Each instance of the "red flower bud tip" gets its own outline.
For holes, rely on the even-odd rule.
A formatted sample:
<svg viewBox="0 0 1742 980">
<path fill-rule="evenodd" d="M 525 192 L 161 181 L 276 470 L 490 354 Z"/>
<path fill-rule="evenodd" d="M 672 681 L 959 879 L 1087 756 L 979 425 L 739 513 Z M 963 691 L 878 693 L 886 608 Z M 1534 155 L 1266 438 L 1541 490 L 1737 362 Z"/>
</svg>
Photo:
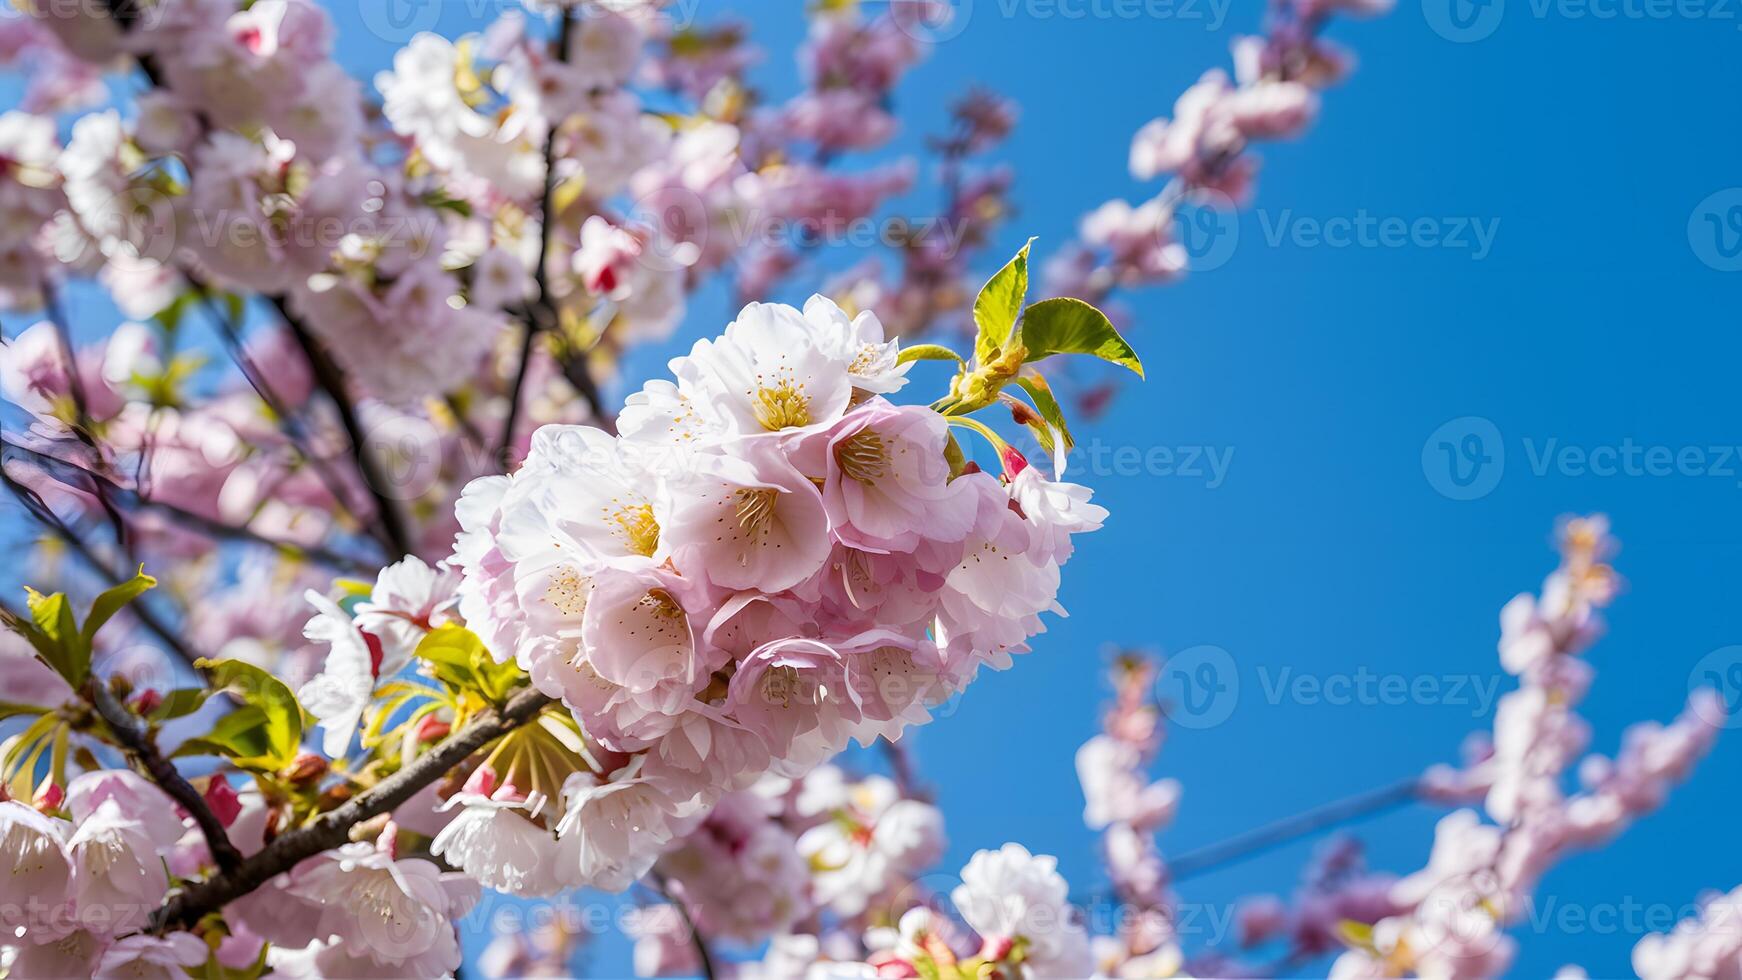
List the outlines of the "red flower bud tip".
<svg viewBox="0 0 1742 980">
<path fill-rule="evenodd" d="M 162 704 L 163 700 L 162 694 L 154 688 L 147 688 L 136 695 L 131 702 L 132 710 L 141 715 L 148 715 Z"/>
<path fill-rule="evenodd" d="M 1025 456 L 1014 447 L 1006 445 L 1000 452 L 1001 462 L 1007 477 L 1014 478 L 1030 465 Z"/>
<path fill-rule="evenodd" d="M 468 778 L 462 788 L 463 792 L 474 793 L 490 798 L 498 785 L 498 777 L 493 768 L 487 765 L 481 765 Z"/>
<path fill-rule="evenodd" d="M 243 809 L 238 796 L 223 774 L 212 776 L 203 795 L 208 808 L 223 826 L 229 828 Z"/>
<path fill-rule="evenodd" d="M 1013 401 L 1008 403 L 1013 421 L 1018 425 L 1026 426 L 1031 424 L 1044 422 L 1040 416 L 1026 405 Z"/>
<path fill-rule="evenodd" d="M 966 462 L 961 471 L 961 475 L 965 475 L 982 472 L 981 468 L 976 461 L 970 460 Z"/>
<path fill-rule="evenodd" d="M 362 631 L 370 655 L 372 676 L 379 678 L 381 666 L 384 659 L 384 649 L 380 639 L 375 635 L 366 631 Z"/>
<path fill-rule="evenodd" d="M 38 789 L 35 795 L 35 808 L 45 813 L 60 810 L 66 797 L 64 788 L 50 780 L 43 783 Z"/>
<path fill-rule="evenodd" d="M 998 962 L 1008 957 L 1014 945 L 1013 938 L 1005 936 L 1006 937 L 987 937 L 984 941 L 978 957 L 989 962 Z"/>
<path fill-rule="evenodd" d="M 434 742 L 446 737 L 451 732 L 451 725 L 432 714 L 424 717 L 419 723 L 416 733 L 417 739 L 421 742 Z"/>
<path fill-rule="evenodd" d="M 872 955 L 867 961 L 875 970 L 875 976 L 881 980 L 911 980 L 922 976 L 912 964 L 888 952 L 883 952 Z"/>
</svg>

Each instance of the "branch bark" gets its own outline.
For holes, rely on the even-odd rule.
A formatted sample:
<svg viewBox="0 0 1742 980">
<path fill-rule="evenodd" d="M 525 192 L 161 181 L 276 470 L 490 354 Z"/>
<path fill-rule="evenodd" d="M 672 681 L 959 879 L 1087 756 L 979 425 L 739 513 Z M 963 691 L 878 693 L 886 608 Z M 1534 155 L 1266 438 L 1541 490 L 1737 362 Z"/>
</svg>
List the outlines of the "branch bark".
<svg viewBox="0 0 1742 980">
<path fill-rule="evenodd" d="M 392 810 L 489 743 L 530 721 L 553 700 L 532 687 L 515 694 L 501 709 L 491 708 L 473 717 L 466 726 L 405 767 L 366 792 L 301 827 L 283 834 L 233 869 L 194 883 L 175 894 L 151 916 L 150 929 L 158 933 L 190 926 L 308 858 L 348 843 L 352 826 Z"/>
<path fill-rule="evenodd" d="M 242 862 L 242 856 L 229 839 L 225 830 L 202 796 L 161 753 L 147 727 L 117 700 L 100 678 L 93 677 L 88 685 L 87 698 L 121 744 L 132 766 L 160 787 L 194 818 L 206 841 L 208 849 L 221 871 L 230 871 Z"/>
<path fill-rule="evenodd" d="M 141 508 L 162 513 L 215 538 L 249 542 L 285 551 L 301 559 L 324 564 L 353 573 L 375 573 L 376 564 L 317 545 L 304 545 L 267 536 L 244 526 L 231 525 L 150 497 L 91 468 L 24 445 L 9 439 L 0 439 L 0 447 L 25 456 L 47 469 L 62 468 L 82 476 L 91 481 L 97 488 L 128 497 Z"/>
</svg>

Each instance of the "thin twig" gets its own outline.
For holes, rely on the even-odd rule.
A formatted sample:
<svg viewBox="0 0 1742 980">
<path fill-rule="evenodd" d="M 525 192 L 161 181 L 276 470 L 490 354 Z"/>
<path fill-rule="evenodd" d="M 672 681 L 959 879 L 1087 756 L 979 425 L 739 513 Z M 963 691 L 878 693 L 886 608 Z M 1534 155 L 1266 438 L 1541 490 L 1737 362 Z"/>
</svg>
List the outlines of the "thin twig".
<svg viewBox="0 0 1742 980">
<path fill-rule="evenodd" d="M 352 827 L 377 815 L 391 811 L 489 743 L 534 719 L 553 700 L 532 687 L 518 692 L 501 709 L 490 708 L 474 716 L 463 728 L 371 789 L 301 827 L 282 834 L 231 871 L 196 882 L 173 895 L 151 917 L 150 930 L 160 933 L 171 929 L 188 927 L 308 858 L 348 843 Z"/>
<path fill-rule="evenodd" d="M 68 322 L 56 291 L 51 283 L 44 281 L 40 286 L 45 310 L 54 329 L 66 364 L 68 386 L 74 405 L 75 419 L 72 428 L 77 438 L 90 449 L 96 459 L 102 460 L 102 453 L 96 442 L 89 413 L 89 399 L 84 387 Z M 129 545 L 128 530 L 118 510 L 100 487 L 96 495 L 115 534 L 118 544 L 125 550 Z"/>
<path fill-rule="evenodd" d="M 685 903 L 672 893 L 669 882 L 664 876 L 657 872 L 650 872 L 648 877 L 657 892 L 676 909 L 689 933 L 698 957 L 700 974 L 706 980 L 715 980 L 716 976 L 715 964 L 708 941 L 693 919 Z"/>
<path fill-rule="evenodd" d="M 300 559 L 321 563 L 350 572 L 373 572 L 376 567 L 373 563 L 317 545 L 304 545 L 270 537 L 243 526 L 227 524 L 163 501 L 153 499 L 135 489 L 123 485 L 92 469 L 7 439 L 0 439 L 0 447 L 25 455 L 44 466 L 64 468 L 82 475 L 103 490 L 128 496 L 141 508 L 160 512 L 213 537 L 248 542 L 282 550 Z"/>
<path fill-rule="evenodd" d="M 383 540 L 395 558 L 411 553 L 410 538 L 396 503 L 383 492 L 388 481 L 368 452 L 363 431 L 347 391 L 343 372 L 320 347 L 305 325 L 293 314 L 282 296 L 268 296 L 268 300 L 277 310 L 293 336 L 306 354 L 316 381 L 336 408 L 351 445 L 351 453 L 361 477 L 374 502 L 377 519 L 384 535 Z"/>
<path fill-rule="evenodd" d="M 87 684 L 87 698 L 120 743 L 133 767 L 153 781 L 194 818 L 206 841 L 208 850 L 221 871 L 230 871 L 242 862 L 242 856 L 227 836 L 225 829 L 202 796 L 160 752 L 146 726 L 121 704 L 100 678 L 93 677 Z"/>
<path fill-rule="evenodd" d="M 98 574 L 107 587 L 113 587 L 127 580 L 106 562 L 33 491 L 16 481 L 0 467 L 0 481 L 36 519 L 51 531 Z M 147 630 L 151 632 L 190 668 L 204 676 L 197 663 L 201 658 L 142 601 L 131 604 L 129 610 Z"/>
<path fill-rule="evenodd" d="M 240 324 L 225 310 L 219 308 L 208 284 L 188 274 L 191 284 L 216 327 L 233 361 L 251 387 L 274 416 L 280 428 L 292 445 L 314 470 L 331 495 L 340 511 L 362 526 L 349 504 L 350 491 L 332 470 L 325 458 L 315 452 L 312 442 L 313 436 L 271 387 L 264 373 L 248 353 L 242 341 Z"/>
<path fill-rule="evenodd" d="M 1420 781 L 1412 777 L 1310 809 L 1210 845 L 1187 852 L 1167 861 L 1171 877 L 1179 880 L 1214 870 L 1225 865 L 1252 857 L 1295 840 L 1337 825 L 1370 816 L 1417 799 Z"/>
<path fill-rule="evenodd" d="M 508 460 L 521 410 L 522 393 L 535 348 L 536 335 L 545 331 L 554 331 L 559 323 L 559 317 L 551 297 L 547 270 L 555 220 L 555 196 L 558 185 L 556 173 L 556 145 L 558 133 L 565 119 L 551 119 L 543 150 L 544 180 L 540 209 L 540 247 L 534 270 L 535 296 L 525 311 L 526 332 L 520 351 L 520 360 L 510 392 L 508 410 L 500 441 L 504 461 Z M 563 371 L 597 417 L 603 417 L 597 386 L 592 380 L 583 355 L 577 368 L 565 362 Z M 552 60 L 559 62 L 567 61 L 575 14 L 571 7 L 563 7 L 551 51 Z"/>
</svg>

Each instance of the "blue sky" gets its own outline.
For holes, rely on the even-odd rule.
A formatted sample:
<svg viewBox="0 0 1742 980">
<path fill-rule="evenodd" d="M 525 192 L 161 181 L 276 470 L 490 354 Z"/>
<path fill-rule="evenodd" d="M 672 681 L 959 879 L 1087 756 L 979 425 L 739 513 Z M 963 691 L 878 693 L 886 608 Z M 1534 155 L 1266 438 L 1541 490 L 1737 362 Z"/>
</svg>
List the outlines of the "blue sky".
<svg viewBox="0 0 1742 980">
<path fill-rule="evenodd" d="M 1081 443 L 1103 446 L 1102 466 L 1076 465 L 1114 515 L 1106 531 L 1083 540 L 1062 588 L 1070 619 L 1055 621 L 1013 672 L 984 676 L 952 713 L 918 735 L 913 748 L 949 819 L 952 870 L 977 849 L 1013 839 L 1054 855 L 1080 892 L 1100 883 L 1094 837 L 1084 829 L 1071 755 L 1096 726 L 1108 643 L 1179 652 L 1210 645 L 1226 652 L 1239 692 L 1223 697 L 1218 724 L 1174 730 L 1155 770 L 1185 783 L 1181 816 L 1160 840 L 1174 854 L 1453 758 L 1500 676 L 1494 654 L 1499 606 L 1551 568 L 1550 531 L 1561 513 L 1602 510 L 1613 517 L 1628 588 L 1612 608 L 1610 634 L 1591 651 L 1598 679 L 1584 708 L 1599 751 L 1613 752 L 1625 723 L 1673 716 L 1696 674 L 1742 660 L 1737 568 L 1742 557 L 1742 415 L 1736 406 L 1737 302 L 1742 295 L 1742 137 L 1733 100 L 1742 76 L 1742 16 L 1734 5 L 1607 0 L 1406 0 L 1390 18 L 1332 27 L 1361 62 L 1304 141 L 1265 148 L 1257 197 L 1222 265 L 1175 286 L 1127 296 L 1150 380 L 1126 386 L 1108 416 L 1077 431 Z M 1128 3 L 1115 0 L 956 0 L 968 17 L 897 90 L 901 150 L 938 128 L 947 99 L 978 83 L 1018 100 L 1023 117 L 1002 155 L 1016 167 L 1019 216 L 1005 228 L 1000 257 L 1034 234 L 1042 251 L 1070 235 L 1078 214 L 1110 197 L 1150 194 L 1124 171 L 1128 138 L 1259 22 L 1258 2 Z M 1701 890 L 1742 884 L 1742 855 L 1730 835 L 1742 796 L 1742 730 L 1732 729 L 1686 788 L 1605 851 L 1571 857 L 1542 882 L 1538 908 L 1681 907 Z M 1625 974 L 1636 930 L 1563 927 L 1523 927 L 1516 975 L 1542 976 L 1571 961 L 1602 977 Z M 1310 848 L 1304 843 L 1181 884 L 1181 899 L 1214 907 L 1250 890 L 1289 890 Z M 1434 703 L 1338 704 L 1273 692 L 1283 675 L 1319 679 L 1395 676 L 1440 687 Z M 1359 825 L 1375 865 L 1407 873 L 1424 863 L 1437 810 L 1413 805 Z M 748 12 L 768 57 L 757 74 L 772 92 L 790 91 L 799 5 L 738 3 L 704 10 Z M 394 39 L 371 4 L 335 5 L 343 60 L 366 79 L 390 59 Z M 1662 449 L 1687 465 L 1601 475 L 1580 457 Z M 448 35 L 483 26 L 481 1 L 442 4 L 433 26 Z M 1337 247 L 1342 228 L 1389 221 L 1422 230 L 1401 243 L 1370 238 Z M 718 330 L 730 312 L 713 294 L 694 305 L 686 333 Z M 1437 446 L 1469 436 L 1486 464 L 1450 471 Z M 592 962 L 604 974 L 627 970 L 625 944 L 602 941 Z M 1220 477 L 1182 472 L 1189 453 L 1224 461 Z M 1176 467 L 1121 465 L 1165 451 Z"/>
</svg>

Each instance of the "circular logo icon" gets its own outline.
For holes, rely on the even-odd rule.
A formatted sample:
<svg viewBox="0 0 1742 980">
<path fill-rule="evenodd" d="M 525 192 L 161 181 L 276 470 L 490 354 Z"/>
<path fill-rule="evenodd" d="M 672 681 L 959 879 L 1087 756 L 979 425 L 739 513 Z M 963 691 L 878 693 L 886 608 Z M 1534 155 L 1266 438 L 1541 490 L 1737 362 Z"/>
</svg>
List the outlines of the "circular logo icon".
<svg viewBox="0 0 1742 980">
<path fill-rule="evenodd" d="M 1465 416 L 1448 421 L 1435 430 L 1422 445 L 1421 465 L 1428 482 L 1440 494 L 1450 499 L 1462 501 L 1478 499 L 1489 494 L 1499 483 L 1504 471 L 1504 444 L 1498 428 L 1488 419 L 1476 416 Z"/>
<path fill-rule="evenodd" d="M 1189 729 L 1207 729 L 1221 724 L 1231 716 L 1239 697 L 1239 677 L 1235 662 L 1227 650 L 1211 645 L 1198 645 L 1168 656 L 1158 671 L 1154 683 L 1158 699 L 1164 704 L 1167 718 Z"/>
<path fill-rule="evenodd" d="M 1717 727 L 1732 728 L 1742 726 L 1742 645 L 1730 645 L 1714 650 L 1701 659 L 1689 674 L 1689 693 L 1704 689 L 1714 691 L 1722 704 L 1714 705 L 1708 701 L 1698 700 L 1693 702 L 1695 712 L 1707 723 Z"/>
<path fill-rule="evenodd" d="M 1444 39 L 1457 43 L 1471 43 L 1487 38 L 1496 31 L 1504 15 L 1504 0 L 1421 0 L 1425 19 L 1432 30 Z"/>
<path fill-rule="evenodd" d="M 439 17 L 442 0 L 376 0 L 361 4 L 360 9 L 365 27 L 376 37 L 388 42 L 403 43 L 418 33 L 433 30 Z"/>
<path fill-rule="evenodd" d="M 369 426 L 362 450 L 374 463 L 373 472 L 378 476 L 373 489 L 392 500 L 412 500 L 425 494 L 437 482 L 442 466 L 442 451 L 440 433 L 431 421 L 417 416 L 397 415 Z"/>
<path fill-rule="evenodd" d="M 1706 265 L 1719 271 L 1728 272 L 1742 271 L 1742 188 L 1728 188 L 1709 195 L 1690 214 L 1687 230 L 1690 245 L 1695 255 Z"/>
<path fill-rule="evenodd" d="M 1175 234 L 1189 256 L 1188 269 L 1194 273 L 1210 271 L 1225 265 L 1232 257 L 1238 244 L 1240 231 L 1238 209 L 1232 199 L 1221 191 L 1207 190 L 1194 192 L 1176 212 L 1174 226 Z"/>
<path fill-rule="evenodd" d="M 972 13 L 974 0 L 890 0 L 890 18 L 904 34 L 924 44 L 938 44 L 958 36 L 965 30 Z"/>
<path fill-rule="evenodd" d="M 701 256 L 707 245 L 711 222 L 708 204 L 700 195 L 681 185 L 668 185 L 656 189 L 632 201 L 623 224 L 639 233 L 643 243 L 635 261 L 653 272 L 674 272 L 694 264 Z M 738 215 L 744 220 L 720 222 L 727 229 L 746 230 L 745 240 L 732 243 L 741 247 L 753 241 L 756 231 L 754 216 Z"/>
</svg>

